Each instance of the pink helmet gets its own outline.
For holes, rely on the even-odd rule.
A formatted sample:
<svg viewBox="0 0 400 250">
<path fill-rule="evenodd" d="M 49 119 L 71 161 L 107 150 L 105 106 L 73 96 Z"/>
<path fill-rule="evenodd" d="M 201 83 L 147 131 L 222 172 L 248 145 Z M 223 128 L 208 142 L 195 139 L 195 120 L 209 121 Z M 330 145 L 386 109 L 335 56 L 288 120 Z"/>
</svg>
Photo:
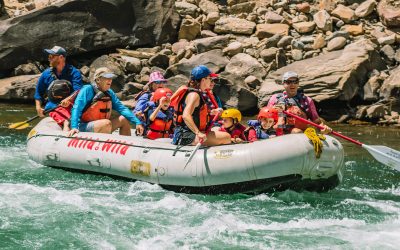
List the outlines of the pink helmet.
<svg viewBox="0 0 400 250">
<path fill-rule="evenodd" d="M 167 81 L 161 73 L 162 72 L 156 71 L 155 71 L 150 74 L 148 85 L 149 84 L 150 84 L 154 82 L 155 83 L 164 83 L 164 85 Z"/>
</svg>

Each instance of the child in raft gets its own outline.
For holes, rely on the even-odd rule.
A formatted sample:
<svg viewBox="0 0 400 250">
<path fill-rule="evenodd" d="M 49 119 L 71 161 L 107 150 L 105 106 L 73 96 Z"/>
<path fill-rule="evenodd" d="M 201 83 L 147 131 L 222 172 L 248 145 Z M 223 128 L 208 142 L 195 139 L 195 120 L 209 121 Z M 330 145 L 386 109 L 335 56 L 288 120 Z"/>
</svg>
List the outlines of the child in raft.
<svg viewBox="0 0 400 250">
<path fill-rule="evenodd" d="M 146 137 L 149 139 L 168 138 L 173 135 L 173 125 L 174 109 L 170 105 L 171 101 L 171 97 L 173 93 L 169 88 L 157 88 L 152 97 L 152 101 L 148 102 L 147 112 L 147 122 L 146 131 L 147 129 Z"/>
<path fill-rule="evenodd" d="M 256 120 L 249 120 L 248 123 L 249 127 L 246 131 L 248 141 L 253 142 L 257 140 L 267 139 L 272 137 L 279 136 L 283 134 L 283 129 L 278 127 L 278 110 L 274 108 L 269 108 L 265 107 L 260 110 Z"/>
<path fill-rule="evenodd" d="M 222 124 L 221 127 L 215 127 L 212 129 L 216 130 L 229 133 L 231 136 L 231 142 L 234 143 L 241 143 L 245 141 L 246 141 L 246 136 L 245 138 L 244 132 L 247 128 L 240 123 L 242 118 L 241 112 L 239 110 L 235 109 L 231 108 L 233 109 L 228 109 L 223 111 L 221 115 L 222 120 Z"/>
</svg>

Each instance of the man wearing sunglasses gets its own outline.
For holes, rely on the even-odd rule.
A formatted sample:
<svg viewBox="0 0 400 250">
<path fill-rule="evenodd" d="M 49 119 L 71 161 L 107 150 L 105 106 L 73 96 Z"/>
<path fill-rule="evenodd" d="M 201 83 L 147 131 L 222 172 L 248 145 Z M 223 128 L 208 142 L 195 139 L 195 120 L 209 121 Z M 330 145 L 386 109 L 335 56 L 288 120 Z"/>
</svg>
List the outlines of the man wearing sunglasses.
<svg viewBox="0 0 400 250">
<path fill-rule="evenodd" d="M 52 99 L 51 96 L 49 88 L 52 83 L 58 80 L 65 80 L 69 82 L 72 86 L 70 93 L 66 93 L 68 97 L 72 92 L 79 90 L 83 86 L 82 77 L 80 71 L 71 65 L 66 63 L 66 57 L 67 53 L 65 49 L 59 46 L 55 46 L 50 49 L 44 49 L 44 52 L 48 55 L 48 59 L 50 67 L 45 70 L 41 75 L 36 86 L 36 90 L 34 96 L 37 114 L 41 117 L 44 117 L 44 110 L 51 109 L 55 107 L 59 104 L 67 106 L 68 104 L 61 101 Z M 45 99 L 47 95 L 48 99 Z M 44 108 L 42 107 L 44 104 Z"/>
<path fill-rule="evenodd" d="M 281 110 L 283 109 L 289 112 L 310 120 L 324 127 L 324 129 L 320 131 L 324 134 L 330 133 L 332 129 L 323 123 L 317 112 L 315 105 L 312 99 L 304 94 L 303 91 L 299 90 L 299 78 L 297 72 L 288 71 L 283 75 L 282 79 L 282 83 L 285 90 L 283 93 L 275 94 L 271 97 L 268 103 L 267 107 L 270 108 L 274 107 Z M 307 125 L 291 118 L 286 118 L 286 121 L 284 121 L 280 118 L 279 124 L 285 123 L 284 128 L 285 133 L 300 133 L 304 131 L 307 127 Z"/>
</svg>

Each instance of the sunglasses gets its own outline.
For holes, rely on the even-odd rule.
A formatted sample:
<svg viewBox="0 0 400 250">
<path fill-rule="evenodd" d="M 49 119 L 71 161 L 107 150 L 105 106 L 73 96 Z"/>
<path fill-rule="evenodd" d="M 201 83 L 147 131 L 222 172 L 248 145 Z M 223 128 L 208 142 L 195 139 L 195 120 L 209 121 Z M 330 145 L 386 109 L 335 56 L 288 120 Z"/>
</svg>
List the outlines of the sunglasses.
<svg viewBox="0 0 400 250">
<path fill-rule="evenodd" d="M 299 80 L 287 80 L 283 82 L 286 84 L 298 84 L 299 82 Z"/>
<path fill-rule="evenodd" d="M 153 81 L 153 83 L 158 84 L 166 84 L 166 82 L 164 81 Z"/>
</svg>

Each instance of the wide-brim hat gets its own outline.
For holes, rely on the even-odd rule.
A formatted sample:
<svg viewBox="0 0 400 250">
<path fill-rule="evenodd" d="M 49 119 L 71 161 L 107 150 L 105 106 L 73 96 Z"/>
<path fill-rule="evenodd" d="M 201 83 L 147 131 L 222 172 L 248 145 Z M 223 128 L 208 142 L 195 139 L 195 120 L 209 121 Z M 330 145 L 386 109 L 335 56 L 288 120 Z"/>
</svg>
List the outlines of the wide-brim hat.
<svg viewBox="0 0 400 250">
<path fill-rule="evenodd" d="M 94 79 L 97 79 L 101 77 L 109 79 L 115 79 L 117 76 L 111 70 L 106 67 L 101 67 L 97 69 L 96 70 L 94 74 Z"/>
</svg>

